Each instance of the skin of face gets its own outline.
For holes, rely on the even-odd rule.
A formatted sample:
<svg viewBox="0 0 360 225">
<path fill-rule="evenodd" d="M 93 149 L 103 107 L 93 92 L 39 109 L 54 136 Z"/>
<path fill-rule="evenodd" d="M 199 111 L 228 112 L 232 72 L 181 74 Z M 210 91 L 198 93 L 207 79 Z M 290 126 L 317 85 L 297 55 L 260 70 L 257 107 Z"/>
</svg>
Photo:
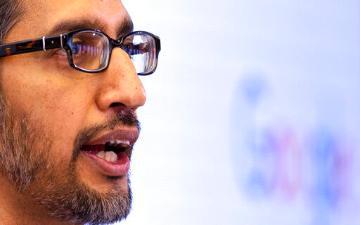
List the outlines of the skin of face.
<svg viewBox="0 0 360 225">
<path fill-rule="evenodd" d="M 42 148 L 41 154 L 51 162 L 46 169 L 54 173 L 43 175 L 56 183 L 51 188 L 61 188 L 61 184 L 66 182 L 66 175 L 73 156 L 74 142 L 81 131 L 89 127 L 106 123 L 120 110 L 118 105 L 123 105 L 135 112 L 140 106 L 144 105 L 146 99 L 144 89 L 127 54 L 119 48 L 114 48 L 108 70 L 96 74 L 89 74 L 75 70 L 68 65 L 66 59 L 60 57 L 56 54 L 37 52 L 7 57 L 0 60 L 0 76 L 1 94 L 12 114 L 15 119 L 25 115 L 34 137 L 32 143 L 34 154 L 30 157 L 36 158 L 36 151 Z M 22 3 L 22 14 L 19 20 L 6 37 L 5 43 L 41 37 L 48 34 L 58 23 L 69 20 L 78 21 L 102 22 L 101 30 L 113 38 L 117 38 L 117 30 L 128 17 L 127 13 L 122 3 L 116 0 L 29 0 Z M 18 192 L 11 181 L 3 174 L 0 177 L 0 220 L 7 224 L 74 224 L 80 221 L 61 220 L 48 214 L 48 209 L 40 204 L 29 193 L 34 193 L 38 190 L 45 190 L 46 181 L 34 180 L 25 192 Z M 101 194 L 106 194 L 115 190 L 124 195 L 128 194 L 128 176 L 115 180 L 110 180 L 81 153 L 74 163 L 73 173 L 78 182 L 95 192 Z M 111 129 L 134 129 L 124 125 L 120 125 Z M 98 137 L 112 131 L 105 129 L 96 135 Z"/>
</svg>

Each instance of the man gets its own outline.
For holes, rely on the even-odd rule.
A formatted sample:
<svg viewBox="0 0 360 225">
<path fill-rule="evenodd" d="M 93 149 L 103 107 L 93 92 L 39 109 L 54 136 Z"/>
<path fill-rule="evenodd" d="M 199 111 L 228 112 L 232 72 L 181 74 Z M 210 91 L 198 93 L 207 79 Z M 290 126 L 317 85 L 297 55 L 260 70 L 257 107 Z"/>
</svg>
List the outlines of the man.
<svg viewBox="0 0 360 225">
<path fill-rule="evenodd" d="M 0 109 L 0 225 L 83 224 L 94 224 L 113 223 L 127 217 L 131 206 L 131 192 L 129 186 L 128 172 L 132 149 L 139 135 L 139 123 L 136 117 L 136 110 L 145 103 L 145 93 L 138 76 L 152 74 L 156 68 L 158 54 L 160 50 L 160 41 L 155 35 L 145 32 L 132 32 L 133 25 L 120 0 L 0 0 Z"/>
</svg>

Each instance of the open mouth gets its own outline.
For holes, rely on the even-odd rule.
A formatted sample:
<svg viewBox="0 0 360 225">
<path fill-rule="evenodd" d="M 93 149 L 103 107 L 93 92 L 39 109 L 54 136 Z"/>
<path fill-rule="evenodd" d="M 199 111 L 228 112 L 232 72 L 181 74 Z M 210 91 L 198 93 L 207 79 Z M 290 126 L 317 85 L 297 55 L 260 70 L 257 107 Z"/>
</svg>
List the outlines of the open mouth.
<svg viewBox="0 0 360 225">
<path fill-rule="evenodd" d="M 110 140 L 112 141 L 108 141 L 103 144 L 95 144 L 91 145 L 91 144 L 81 146 L 81 151 L 93 155 L 110 163 L 114 163 L 118 162 L 125 157 L 129 159 L 131 158 L 132 146 L 130 142 L 131 141 L 117 140 Z"/>
<path fill-rule="evenodd" d="M 81 152 L 92 161 L 94 166 L 103 174 L 107 176 L 113 177 L 117 177 L 127 175 L 130 167 L 130 161 L 134 145 L 139 135 L 139 129 L 120 129 L 105 134 L 84 144 L 80 148 Z"/>
</svg>

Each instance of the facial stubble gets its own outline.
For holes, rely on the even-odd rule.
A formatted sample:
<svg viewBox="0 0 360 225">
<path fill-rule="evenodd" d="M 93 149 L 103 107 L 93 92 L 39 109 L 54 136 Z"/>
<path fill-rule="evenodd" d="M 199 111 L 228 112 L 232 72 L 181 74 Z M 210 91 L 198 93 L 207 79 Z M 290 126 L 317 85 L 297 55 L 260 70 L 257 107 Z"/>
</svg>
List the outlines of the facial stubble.
<svg viewBox="0 0 360 225">
<path fill-rule="evenodd" d="M 80 146 L 88 141 L 100 131 L 106 129 L 111 129 L 119 124 L 134 125 L 140 127 L 138 122 L 134 113 L 128 110 L 122 110 L 117 117 L 105 124 L 91 127 L 80 132 L 75 141 L 70 162 L 66 163 L 62 160 L 52 157 L 51 152 L 53 144 L 51 137 L 52 133 L 48 131 L 44 125 L 39 121 L 33 121 L 30 114 L 16 114 L 7 106 L 6 102 L 0 95 L 0 166 L 0 171 L 2 175 L 7 177 L 20 194 L 26 193 L 32 199 L 34 204 L 37 204 L 42 207 L 47 211 L 48 216 L 76 224 L 99 224 L 112 223 L 126 218 L 130 210 L 132 197 L 129 178 L 127 188 L 114 185 L 112 189 L 105 193 L 101 193 L 95 190 L 83 183 L 76 172 L 76 165 L 78 161 L 80 153 Z"/>
</svg>

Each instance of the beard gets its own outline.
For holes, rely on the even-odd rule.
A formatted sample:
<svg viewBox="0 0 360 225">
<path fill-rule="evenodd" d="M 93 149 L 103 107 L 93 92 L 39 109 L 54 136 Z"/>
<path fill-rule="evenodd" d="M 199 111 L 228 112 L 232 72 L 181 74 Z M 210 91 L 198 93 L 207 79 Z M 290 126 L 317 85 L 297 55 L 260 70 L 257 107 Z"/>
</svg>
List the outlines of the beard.
<svg viewBox="0 0 360 225">
<path fill-rule="evenodd" d="M 0 96 L 0 173 L 12 183 L 17 192 L 24 194 L 30 197 L 34 203 L 46 209 L 48 216 L 76 224 L 80 223 L 99 224 L 113 223 L 126 218 L 129 213 L 131 206 L 132 198 L 129 177 L 126 188 L 114 185 L 105 193 L 98 192 L 82 182 L 76 171 L 76 166 L 80 153 L 81 145 L 89 141 L 101 131 L 111 129 L 120 124 L 125 125 L 135 126 L 140 129 L 139 123 L 133 111 L 124 107 L 118 114 L 118 115 L 106 124 L 98 125 L 82 130 L 76 138 L 70 162 L 66 163 L 51 155 L 51 151 L 53 143 L 51 136 L 54 137 L 40 121 L 36 121 L 28 114 L 17 114 L 10 109 L 4 98 Z"/>
</svg>

